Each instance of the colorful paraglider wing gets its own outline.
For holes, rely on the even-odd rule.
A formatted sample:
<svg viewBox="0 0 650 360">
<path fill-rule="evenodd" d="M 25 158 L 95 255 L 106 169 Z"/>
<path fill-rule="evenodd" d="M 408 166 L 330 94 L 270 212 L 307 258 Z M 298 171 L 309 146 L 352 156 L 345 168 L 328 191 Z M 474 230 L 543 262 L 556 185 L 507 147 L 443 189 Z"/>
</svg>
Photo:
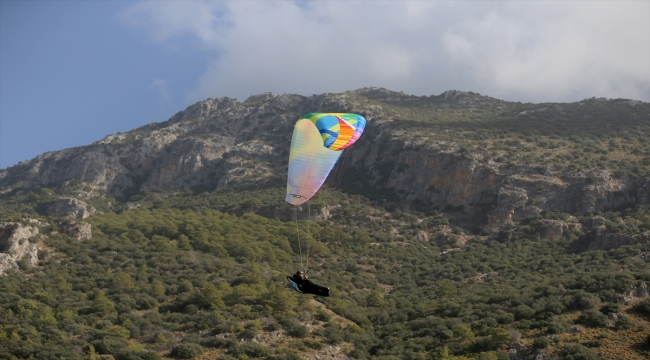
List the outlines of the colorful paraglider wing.
<svg viewBox="0 0 650 360">
<path fill-rule="evenodd" d="M 341 155 L 341 151 L 353 144 L 361 135 L 365 127 L 366 121 L 362 116 L 354 114 L 324 113 L 312 113 L 301 117 L 295 125 L 292 140 L 290 154 L 286 201 L 294 205 L 301 205 L 310 199 L 320 188 Z"/>
</svg>

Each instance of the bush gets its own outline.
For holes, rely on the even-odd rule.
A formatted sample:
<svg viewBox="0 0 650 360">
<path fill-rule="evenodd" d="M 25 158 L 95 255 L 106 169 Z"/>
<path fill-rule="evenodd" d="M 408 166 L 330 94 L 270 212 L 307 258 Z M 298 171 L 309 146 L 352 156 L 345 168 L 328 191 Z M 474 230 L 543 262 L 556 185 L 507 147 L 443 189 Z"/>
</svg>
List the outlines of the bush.
<svg viewBox="0 0 650 360">
<path fill-rule="evenodd" d="M 267 331 L 274 331 L 278 330 L 282 328 L 282 325 L 277 322 L 275 322 L 270 324 L 264 328 Z"/>
<path fill-rule="evenodd" d="M 615 313 L 619 313 L 623 310 L 622 309 L 621 305 L 613 303 L 607 303 L 600 308 L 600 312 L 604 314 Z"/>
<path fill-rule="evenodd" d="M 133 350 L 121 350 L 115 357 L 116 360 L 162 360 L 162 357 L 158 353 L 154 352 L 141 351 Z"/>
<path fill-rule="evenodd" d="M 302 358 L 297 354 L 293 352 L 286 351 L 283 353 L 281 353 L 267 357 L 268 360 L 301 360 Z"/>
<path fill-rule="evenodd" d="M 239 360 L 236 357 L 225 354 L 222 354 L 216 359 L 221 360 Z"/>
<path fill-rule="evenodd" d="M 237 340 L 230 338 L 212 337 L 201 341 L 201 345 L 206 347 L 215 348 L 230 348 L 236 345 L 237 345 Z"/>
<path fill-rule="evenodd" d="M 646 298 L 646 299 L 638 303 L 634 308 L 634 310 L 644 315 L 649 316 L 650 316 L 650 298 Z"/>
<path fill-rule="evenodd" d="M 94 348 L 99 354 L 115 354 L 127 347 L 127 341 L 122 338 L 104 338 L 104 339 L 92 341 L 91 344 Z"/>
<path fill-rule="evenodd" d="M 254 358 L 263 358 L 268 356 L 272 354 L 273 350 L 267 347 L 254 343 L 243 343 L 245 344 L 235 346 L 229 350 L 229 355 L 239 358 L 243 355 Z"/>
<path fill-rule="evenodd" d="M 331 326 L 329 326 L 319 331 L 331 344 L 338 344 L 343 341 L 345 340 L 345 334 L 337 327 Z"/>
<path fill-rule="evenodd" d="M 574 295 L 573 300 L 573 305 L 579 309 L 586 310 L 594 308 L 601 301 L 596 295 L 579 291 Z"/>
<path fill-rule="evenodd" d="M 22 270 L 26 270 L 30 267 L 29 262 L 29 260 L 27 256 L 25 256 L 15 263 L 19 266 L 19 268 Z"/>
<path fill-rule="evenodd" d="M 250 327 L 243 331 L 239 336 L 243 339 L 252 339 L 256 337 L 260 330 L 254 327 Z"/>
<path fill-rule="evenodd" d="M 146 294 L 143 294 L 136 298 L 136 302 L 137 308 L 143 310 L 147 310 L 155 307 L 158 305 L 158 301 L 152 297 Z"/>
<path fill-rule="evenodd" d="M 481 352 L 478 357 L 478 360 L 498 360 L 498 356 L 496 352 Z"/>
<path fill-rule="evenodd" d="M 629 317 L 623 315 L 621 316 L 620 316 L 616 322 L 615 327 L 618 329 L 628 329 L 632 328 L 635 324 Z"/>
<path fill-rule="evenodd" d="M 177 346 L 173 348 L 171 352 L 171 356 L 181 359 L 191 359 L 199 355 L 203 354 L 203 349 L 200 345 L 192 343 L 185 343 Z"/>
<path fill-rule="evenodd" d="M 526 305 L 521 305 L 517 307 L 516 307 L 514 312 L 515 320 L 532 319 L 535 315 L 536 314 L 535 310 L 530 307 Z"/>
<path fill-rule="evenodd" d="M 313 341 L 305 340 L 303 342 L 306 347 L 316 350 L 320 350 L 325 347 L 325 345 L 317 341 Z"/>
<path fill-rule="evenodd" d="M 563 313 L 566 309 L 566 308 L 562 303 L 555 301 L 551 301 L 546 305 L 545 310 L 553 314 L 554 314 L 558 315 Z"/>
<path fill-rule="evenodd" d="M 140 358 L 143 360 L 162 360 L 162 358 L 158 353 L 152 352 L 141 352 L 140 354 Z"/>
<path fill-rule="evenodd" d="M 555 334 L 560 334 L 568 332 L 570 330 L 571 326 L 570 324 L 561 320 L 557 318 L 553 318 L 548 321 L 547 328 L 548 333 Z"/>
<path fill-rule="evenodd" d="M 605 327 L 607 324 L 607 317 L 599 311 L 595 310 L 585 310 L 580 316 L 577 320 L 577 322 L 581 323 L 587 326 L 594 327 Z"/>
<path fill-rule="evenodd" d="M 320 311 L 317 311 L 315 315 L 314 315 L 317 320 L 324 322 L 329 322 L 331 319 L 331 315 L 328 313 L 322 310 L 318 310 Z"/>
<path fill-rule="evenodd" d="M 282 318 L 277 321 L 280 323 L 290 336 L 300 338 L 306 337 L 309 333 L 308 329 L 304 326 L 299 323 L 296 319 L 292 318 Z"/>
<path fill-rule="evenodd" d="M 566 360 L 597 360 L 597 354 L 592 350 L 582 345 L 575 343 L 571 343 L 564 346 L 564 354 Z"/>
<path fill-rule="evenodd" d="M 546 337 L 542 336 L 544 337 L 539 337 L 535 339 L 533 343 L 533 347 L 536 349 L 543 349 L 549 346 L 550 344 L 550 340 Z"/>
</svg>

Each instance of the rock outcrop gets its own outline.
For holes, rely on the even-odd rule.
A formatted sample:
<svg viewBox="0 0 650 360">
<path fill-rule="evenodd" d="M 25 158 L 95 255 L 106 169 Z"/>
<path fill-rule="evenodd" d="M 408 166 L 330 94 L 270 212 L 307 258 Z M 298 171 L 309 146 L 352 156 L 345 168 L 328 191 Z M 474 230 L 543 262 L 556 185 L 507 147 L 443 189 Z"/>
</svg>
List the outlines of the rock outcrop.
<svg viewBox="0 0 650 360">
<path fill-rule="evenodd" d="M 650 204 L 650 180 L 628 181 L 613 178 L 611 171 L 603 170 L 580 172 L 570 170 L 556 171 L 547 170 L 540 174 L 539 168 L 529 165 L 510 166 L 482 160 L 481 154 L 465 154 L 451 150 L 441 145 L 421 144 L 412 140 L 402 138 L 392 128 L 389 121 L 375 121 L 368 127 L 364 136 L 372 141 L 358 141 L 348 167 L 367 171 L 366 184 L 382 188 L 391 188 L 400 194 L 406 205 L 414 205 L 418 201 L 420 207 L 440 209 L 448 213 L 459 212 L 464 215 L 458 221 L 469 229 L 486 224 L 492 230 L 513 224 L 542 212 L 558 210 L 575 215 L 615 208 L 625 204 Z"/>
<path fill-rule="evenodd" d="M 476 230 L 486 226 L 490 230 L 511 225 L 541 212 L 558 210 L 575 215 L 617 208 L 624 205 L 650 203 L 650 180 L 617 178 L 608 169 L 558 170 L 537 164 L 505 162 L 486 157 L 480 150 L 462 149 L 453 141 L 431 141 L 401 130 L 405 121 L 394 120 L 401 110 L 416 102 L 425 102 L 430 112 L 462 107 L 469 113 L 475 110 L 501 109 L 511 103 L 469 92 L 449 91 L 435 97 L 417 97 L 383 89 L 369 88 L 340 94 L 327 94 L 310 96 L 265 94 L 253 96 L 243 102 L 227 98 L 208 99 L 197 103 L 178 113 L 166 122 L 150 124 L 126 133 L 111 135 L 91 145 L 42 154 L 34 159 L 0 171 L 0 191 L 17 193 L 45 186 L 55 188 L 73 179 L 97 191 L 105 191 L 118 198 L 144 191 L 160 191 L 179 188 L 224 189 L 237 185 L 254 183 L 286 172 L 292 129 L 297 118 L 308 112 L 355 112 L 364 115 L 368 121 L 364 136 L 344 154 L 345 173 L 355 173 L 346 180 L 351 189 L 376 188 L 383 194 L 392 191 L 402 206 L 443 211 L 465 229 Z M 80 212 L 52 210 L 52 214 L 82 218 L 91 212 L 87 209 Z M 546 109 L 519 110 L 514 116 L 519 120 Z M 557 230 L 548 234 L 552 239 Z"/>
<path fill-rule="evenodd" d="M 565 234 L 573 232 L 573 233 L 578 232 L 582 230 L 582 224 L 578 223 L 576 218 L 573 222 L 568 222 L 561 220 L 541 220 L 541 224 L 543 228 L 541 235 L 541 238 L 548 240 L 552 240 L 560 238 L 564 236 Z"/>
<path fill-rule="evenodd" d="M 635 290 L 636 290 L 636 296 L 640 298 L 647 298 L 649 295 L 650 297 L 650 290 L 646 284 L 645 283 L 641 283 Z"/>
<path fill-rule="evenodd" d="M 96 213 L 96 209 L 92 206 L 80 200 L 69 197 L 61 197 L 50 204 L 47 208 L 46 213 L 48 216 L 52 216 L 69 218 L 84 219 Z"/>
<path fill-rule="evenodd" d="M 59 232 L 82 241 L 84 240 L 88 240 L 92 238 L 92 225 L 84 222 L 67 221 L 59 225 Z"/>
<path fill-rule="evenodd" d="M 0 275 L 5 275 L 7 270 L 11 268 L 19 269 L 18 262 L 25 257 L 28 265 L 36 265 L 38 261 L 38 250 L 37 245 L 30 242 L 30 238 L 38 235 L 39 231 L 37 227 L 14 222 L 0 222 Z"/>
</svg>

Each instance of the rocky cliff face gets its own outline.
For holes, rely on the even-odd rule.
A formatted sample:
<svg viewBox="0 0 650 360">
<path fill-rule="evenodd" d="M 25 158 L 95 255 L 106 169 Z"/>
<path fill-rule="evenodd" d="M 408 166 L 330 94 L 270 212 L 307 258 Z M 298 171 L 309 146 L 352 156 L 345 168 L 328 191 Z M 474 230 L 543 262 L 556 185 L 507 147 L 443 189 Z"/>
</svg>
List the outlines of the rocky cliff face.
<svg viewBox="0 0 650 360">
<path fill-rule="evenodd" d="M 637 182 L 613 179 L 611 171 L 603 170 L 584 172 L 547 170 L 542 174 L 537 167 L 522 164 L 513 166 L 486 161 L 478 154 L 462 154 L 456 151 L 410 141 L 395 134 L 388 121 L 374 121 L 368 130 L 365 139 L 355 150 L 350 166 L 369 172 L 369 183 L 373 186 L 395 189 L 409 206 L 419 201 L 421 206 L 464 213 L 466 226 L 486 224 L 493 229 L 513 224 L 527 217 L 537 215 L 544 210 L 549 211 L 559 210 L 576 215 L 616 208 L 624 204 L 650 204 L 650 182 L 646 179 Z"/>
<path fill-rule="evenodd" d="M 84 222 L 66 221 L 59 225 L 59 233 L 65 234 L 71 237 L 82 241 L 92 239 L 92 226 L 89 224 Z"/>
<path fill-rule="evenodd" d="M 90 205 L 77 199 L 69 197 L 61 197 L 49 204 L 46 210 L 47 215 L 51 216 L 71 218 L 84 219 L 96 213 L 96 209 Z"/>
<path fill-rule="evenodd" d="M 38 249 L 36 244 L 28 240 L 39 234 L 38 227 L 12 222 L 0 222 L 0 275 L 4 275 L 8 269 L 12 268 L 19 269 L 18 262 L 26 257 L 28 265 L 36 265 L 38 261 Z"/>
<path fill-rule="evenodd" d="M 25 163 L 0 171 L 0 187 L 32 189 L 44 186 L 55 187 L 71 180 L 78 180 L 89 186 L 107 191 L 118 197 L 139 192 L 198 186 L 227 187 L 233 183 L 250 182 L 277 172 L 283 167 L 293 122 L 298 115 L 299 104 L 304 100 L 302 96 L 265 94 L 249 99 L 251 105 L 226 98 L 220 99 L 210 99 L 196 104 L 177 114 L 165 123 L 149 125 L 124 134 L 111 135 L 100 141 L 88 146 L 47 153 Z"/>
<path fill-rule="evenodd" d="M 68 181 L 77 180 L 94 189 L 104 190 L 117 197 L 123 197 L 140 192 L 199 187 L 222 189 L 239 184 L 252 183 L 272 176 L 285 174 L 293 123 L 298 117 L 307 112 L 355 112 L 364 115 L 369 121 L 365 134 L 347 154 L 347 171 L 354 175 L 351 180 L 367 186 L 393 191 L 406 206 L 441 210 L 455 216 L 461 225 L 473 229 L 483 226 L 493 229 L 513 224 L 524 218 L 544 211 L 559 210 L 577 215 L 595 211 L 615 208 L 624 204 L 650 204 L 650 183 L 648 179 L 635 181 L 617 178 L 607 169 L 585 171 L 544 169 L 523 163 L 513 164 L 497 163 L 478 152 L 468 152 L 441 142 L 435 144 L 410 137 L 399 129 L 390 106 L 397 103 L 406 106 L 420 98 L 375 88 L 339 94 L 328 94 L 311 96 L 263 94 L 252 97 L 243 102 L 227 98 L 210 99 L 194 104 L 163 123 L 147 125 L 127 133 L 111 135 L 100 141 L 88 146 L 43 154 L 32 160 L 0 171 L 0 187 L 4 193 L 23 191 L 45 186 L 55 188 Z M 506 102 L 474 94 L 451 91 L 437 97 L 439 107 L 464 106 L 472 111 L 481 107 L 500 109 Z"/>
</svg>

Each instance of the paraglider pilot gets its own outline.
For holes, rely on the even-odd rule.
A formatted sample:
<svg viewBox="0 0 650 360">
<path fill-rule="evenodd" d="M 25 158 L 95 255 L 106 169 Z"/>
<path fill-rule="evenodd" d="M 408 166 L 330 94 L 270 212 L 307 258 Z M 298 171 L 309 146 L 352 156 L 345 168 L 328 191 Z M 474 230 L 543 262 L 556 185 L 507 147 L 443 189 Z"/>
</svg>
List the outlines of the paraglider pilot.
<svg viewBox="0 0 650 360">
<path fill-rule="evenodd" d="M 297 286 L 299 291 L 303 293 L 313 294 L 320 296 L 329 296 L 329 288 L 323 287 L 312 282 L 308 278 L 303 272 L 299 270 L 289 280 L 293 281 Z"/>
</svg>

